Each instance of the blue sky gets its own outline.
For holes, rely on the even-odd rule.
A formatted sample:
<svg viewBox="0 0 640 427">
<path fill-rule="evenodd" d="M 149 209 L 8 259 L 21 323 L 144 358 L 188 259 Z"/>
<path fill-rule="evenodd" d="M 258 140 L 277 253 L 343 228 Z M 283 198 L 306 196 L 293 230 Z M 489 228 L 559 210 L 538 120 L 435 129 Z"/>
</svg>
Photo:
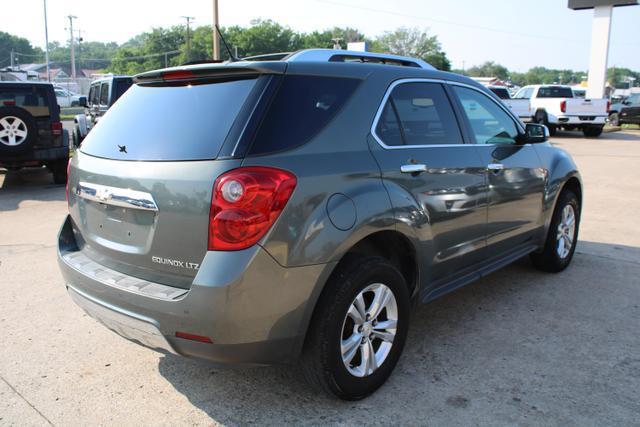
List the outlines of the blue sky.
<svg viewBox="0 0 640 427">
<path fill-rule="evenodd" d="M 519 72 L 538 65 L 554 68 L 588 69 L 592 11 L 570 11 L 565 0 L 299 0 L 219 0 L 221 25 L 247 25 L 254 18 L 272 19 L 299 31 L 309 31 L 337 26 L 354 26 L 369 36 L 375 36 L 402 26 L 427 28 L 438 37 L 455 68 L 468 67 L 489 60 L 493 60 Z M 65 15 L 72 14 L 79 17 L 75 25 L 82 29 L 85 39 L 123 42 L 138 33 L 154 27 L 181 24 L 183 15 L 195 16 L 195 25 L 211 24 L 212 0 L 161 1 L 157 0 L 48 0 L 50 40 L 63 41 L 67 36 Z M 614 13 L 609 61 L 609 65 L 640 70 L 640 6 L 616 8 Z M 42 0 L 4 1 L 8 2 L 3 13 L 2 30 L 28 38 L 34 44 L 44 46 Z"/>
</svg>

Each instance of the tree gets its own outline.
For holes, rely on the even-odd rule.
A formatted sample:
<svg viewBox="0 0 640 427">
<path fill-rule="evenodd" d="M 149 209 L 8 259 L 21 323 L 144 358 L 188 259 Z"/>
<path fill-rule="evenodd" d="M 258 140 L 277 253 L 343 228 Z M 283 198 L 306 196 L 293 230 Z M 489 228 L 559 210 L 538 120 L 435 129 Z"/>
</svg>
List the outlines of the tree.
<svg viewBox="0 0 640 427">
<path fill-rule="evenodd" d="M 472 67 L 467 70 L 467 75 L 474 77 L 496 77 L 501 80 L 509 80 L 509 70 L 505 67 L 492 61 L 488 61 L 480 65 Z"/>
<path fill-rule="evenodd" d="M 408 28 L 402 27 L 392 32 L 387 32 L 383 35 L 375 40 L 372 46 L 374 51 L 385 52 L 398 55 L 416 57 L 420 58 L 431 64 L 436 68 L 447 71 L 451 69 L 451 65 L 446 55 L 441 49 L 441 45 L 436 35 L 430 36 L 426 30 L 421 30 L 417 28 Z"/>
<path fill-rule="evenodd" d="M 17 63 L 29 63 L 38 62 L 42 54 L 41 48 L 33 47 L 27 39 L 12 35 L 8 33 L 0 31 L 0 67 L 5 67 L 10 65 L 11 61 L 11 55 L 12 49 L 16 54 L 13 59 L 19 62 Z"/>
<path fill-rule="evenodd" d="M 334 44 L 334 39 L 341 39 L 339 42 L 341 48 L 346 49 L 348 43 L 355 42 L 366 41 L 365 36 L 356 29 L 348 27 L 343 28 L 337 27 L 336 27 L 322 31 L 316 31 L 301 35 L 302 43 L 302 48 L 333 48 Z"/>
</svg>

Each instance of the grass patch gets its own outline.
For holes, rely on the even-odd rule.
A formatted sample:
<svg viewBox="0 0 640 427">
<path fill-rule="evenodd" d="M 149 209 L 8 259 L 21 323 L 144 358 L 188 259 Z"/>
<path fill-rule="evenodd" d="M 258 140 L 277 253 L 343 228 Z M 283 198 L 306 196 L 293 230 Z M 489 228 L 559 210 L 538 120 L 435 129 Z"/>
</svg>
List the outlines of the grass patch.
<svg viewBox="0 0 640 427">
<path fill-rule="evenodd" d="M 620 127 L 622 127 L 622 129 L 631 129 L 636 130 L 640 129 L 640 125 L 636 124 L 624 124 Z"/>
<path fill-rule="evenodd" d="M 74 120 L 75 114 L 62 114 L 61 113 L 60 118 L 62 121 L 69 120 Z"/>
</svg>

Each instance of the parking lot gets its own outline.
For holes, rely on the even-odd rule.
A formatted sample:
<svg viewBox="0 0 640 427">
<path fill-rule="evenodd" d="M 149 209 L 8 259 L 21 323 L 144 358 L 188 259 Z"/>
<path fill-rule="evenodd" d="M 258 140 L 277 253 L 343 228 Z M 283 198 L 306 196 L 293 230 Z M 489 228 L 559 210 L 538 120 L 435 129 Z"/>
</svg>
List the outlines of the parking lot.
<svg viewBox="0 0 640 427">
<path fill-rule="evenodd" d="M 605 134 L 599 139 L 584 139 L 579 133 L 559 133 L 552 142 L 570 152 L 581 170 L 586 185 L 580 239 L 573 264 L 563 273 L 551 276 L 531 268 L 528 258 L 415 311 L 406 350 L 390 380 L 376 394 L 360 402 L 343 402 L 311 393 L 295 369 L 278 367 L 223 370 L 194 361 L 150 351 L 122 339 L 82 313 L 67 295 L 56 261 L 55 237 L 66 211 L 65 186 L 54 186 L 45 170 L 27 170 L 16 174 L 0 170 L 0 352 L 0 425 L 67 425 L 284 424 L 539 425 L 640 425 L 640 229 L 637 220 L 640 209 L 640 132 L 628 130 Z"/>
</svg>

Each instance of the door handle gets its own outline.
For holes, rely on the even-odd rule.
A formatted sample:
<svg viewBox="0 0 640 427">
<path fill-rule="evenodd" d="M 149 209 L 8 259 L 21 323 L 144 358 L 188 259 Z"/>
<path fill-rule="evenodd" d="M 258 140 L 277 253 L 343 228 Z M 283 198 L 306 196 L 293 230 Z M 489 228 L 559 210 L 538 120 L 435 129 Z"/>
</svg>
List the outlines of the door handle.
<svg viewBox="0 0 640 427">
<path fill-rule="evenodd" d="M 489 165 L 488 163 L 487 169 L 493 171 L 500 171 L 504 169 L 504 165 L 499 163 L 490 163 Z"/>
<path fill-rule="evenodd" d="M 401 172 L 410 174 L 417 173 L 426 172 L 427 170 L 427 166 L 423 164 L 409 164 L 405 165 L 401 165 Z"/>
</svg>

